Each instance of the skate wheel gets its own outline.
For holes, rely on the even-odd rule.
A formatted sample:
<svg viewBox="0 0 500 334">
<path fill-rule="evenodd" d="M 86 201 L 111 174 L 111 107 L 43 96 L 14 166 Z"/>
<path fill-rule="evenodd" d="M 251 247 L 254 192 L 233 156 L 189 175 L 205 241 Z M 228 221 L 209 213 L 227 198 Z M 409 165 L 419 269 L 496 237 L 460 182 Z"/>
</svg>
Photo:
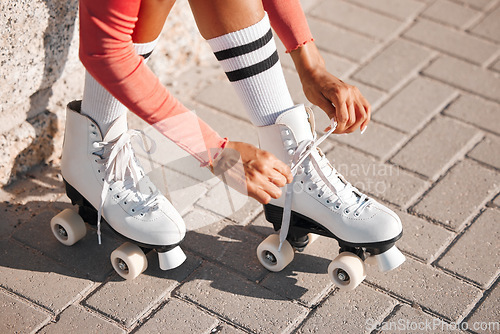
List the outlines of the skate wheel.
<svg viewBox="0 0 500 334">
<path fill-rule="evenodd" d="M 144 253 L 141 248 L 134 244 L 127 242 L 116 249 L 111 253 L 111 262 L 114 269 L 119 275 L 125 279 L 133 279 L 140 275 L 141 273 L 145 271 L 148 265 L 147 259 Z"/>
<path fill-rule="evenodd" d="M 268 237 L 263 241 L 259 245 L 257 249 L 257 256 L 261 264 L 267 269 L 274 272 L 278 272 L 285 268 L 294 258 L 294 252 L 293 248 L 288 241 L 285 240 L 282 246 L 281 251 L 278 251 L 279 245 L 279 237 L 276 233 Z"/>
<path fill-rule="evenodd" d="M 53 234 L 59 242 L 67 246 L 71 246 L 83 238 L 86 234 L 86 227 L 85 223 L 81 217 L 74 211 L 70 209 L 66 209 L 61 212 L 52 218 L 50 223 Z"/>
<path fill-rule="evenodd" d="M 366 277 L 364 262 L 355 254 L 348 252 L 342 252 L 332 261 L 328 268 L 328 273 L 330 277 L 340 290 L 344 290 L 347 291 L 355 289 Z"/>
</svg>

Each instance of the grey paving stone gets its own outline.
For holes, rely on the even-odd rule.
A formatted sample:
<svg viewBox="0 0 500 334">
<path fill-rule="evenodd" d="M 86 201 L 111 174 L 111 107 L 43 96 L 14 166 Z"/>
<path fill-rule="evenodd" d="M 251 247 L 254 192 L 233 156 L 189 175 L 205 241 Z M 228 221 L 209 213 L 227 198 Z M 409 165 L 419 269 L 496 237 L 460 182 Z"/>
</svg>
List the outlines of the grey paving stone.
<svg viewBox="0 0 500 334">
<path fill-rule="evenodd" d="M 449 320 L 454 321 L 462 317 L 467 310 L 478 301 L 482 293 L 480 290 L 460 280 L 446 274 L 441 271 L 420 263 L 407 257 L 406 262 L 395 270 L 389 272 L 381 273 L 373 266 L 369 267 L 366 281 L 433 312 Z"/>
<path fill-rule="evenodd" d="M 489 294 L 486 298 L 472 314 L 466 321 L 471 329 L 475 323 L 479 323 L 479 327 L 480 326 L 485 323 L 491 327 L 481 330 L 476 330 L 476 332 L 481 333 L 493 333 L 498 332 L 499 328 L 500 310 L 498 306 L 500 303 L 500 286 L 498 283 Z"/>
<path fill-rule="evenodd" d="M 294 71 L 289 70 L 285 70 L 284 73 L 288 88 L 294 103 L 297 104 L 303 104 L 308 105 L 310 104 L 305 95 L 298 74 Z"/>
<path fill-rule="evenodd" d="M 405 20 L 413 17 L 421 11 L 426 5 L 418 1 L 412 0 L 380 0 L 376 2 L 369 0 L 352 0 L 350 1 L 361 5 L 364 7 L 369 8 L 377 12 L 382 12 L 389 15 L 397 18 L 401 20 Z"/>
<path fill-rule="evenodd" d="M 495 1 L 493 0 L 457 0 L 457 2 L 462 3 L 477 9 L 484 10 L 491 6 Z"/>
<path fill-rule="evenodd" d="M 401 21 L 379 14 L 375 12 L 346 2 L 335 0 L 330 0 L 321 2 L 311 10 L 310 14 L 329 22 L 371 37 L 381 40 L 388 38 L 396 33 L 402 28 L 403 24 Z"/>
<path fill-rule="evenodd" d="M 447 115 L 460 119 L 477 126 L 500 135 L 500 127 L 497 125 L 500 124 L 500 105 L 480 98 L 472 95 L 461 95 L 458 99 L 451 104 L 444 112 Z"/>
<path fill-rule="evenodd" d="M 492 69 L 497 71 L 500 72 L 500 60 L 499 58 L 496 62 L 495 61 L 491 67 Z"/>
<path fill-rule="evenodd" d="M 424 175 L 431 179 L 435 179 L 450 167 L 455 161 L 461 157 L 481 139 L 482 133 L 475 128 L 452 119 L 443 117 L 437 117 L 430 123 L 415 137 L 402 148 L 391 160 L 391 162 Z"/>
<path fill-rule="evenodd" d="M 330 263 L 338 254 L 338 243 L 333 239 L 323 237 L 319 237 L 302 252 L 296 252 L 294 259 L 285 269 L 278 273 L 271 273 L 263 280 L 261 284 L 270 290 L 292 300 L 296 300 L 311 307 L 320 302 L 332 288 L 333 284 L 327 273 L 327 268 Z"/>
<path fill-rule="evenodd" d="M 219 222 L 225 218 L 208 211 L 199 208 L 195 208 L 190 211 L 183 217 L 186 225 L 186 229 L 189 231 L 195 231 L 206 226 Z"/>
<path fill-rule="evenodd" d="M 140 318 L 163 300 L 177 285 L 188 277 L 200 264 L 202 260 L 191 254 L 187 254 L 188 258 L 180 267 L 167 271 L 162 271 L 158 265 L 157 255 L 152 252 L 148 254 L 148 267 L 146 271 L 133 280 L 124 280 L 116 275 L 114 279 L 107 282 L 99 288 L 82 303 L 86 306 L 128 327 L 132 327 Z"/>
<path fill-rule="evenodd" d="M 184 248 L 188 249 L 200 255 L 202 258 L 211 260 L 232 268 L 235 271 L 239 272 L 250 280 L 255 281 L 261 280 L 267 272 L 260 264 L 255 253 L 255 249 L 261 240 L 259 237 L 245 231 L 243 227 L 234 225 L 233 223 L 226 221 L 222 221 L 191 232 L 187 233 L 184 243 Z"/>
<path fill-rule="evenodd" d="M 246 280 L 220 267 L 207 263 L 176 291 L 176 295 L 200 305 L 227 320 L 252 332 L 259 333 L 267 333 L 288 332 L 300 322 L 307 313 L 308 309 L 286 299 L 267 289 Z"/>
<path fill-rule="evenodd" d="M 412 133 L 420 128 L 447 105 L 456 93 L 455 89 L 441 83 L 421 77 L 417 77 L 393 97 L 377 111 L 373 114 L 372 119 L 384 123 L 407 133 Z"/>
<path fill-rule="evenodd" d="M 412 333 L 423 333 L 427 332 L 432 333 L 466 333 L 455 326 L 437 318 L 433 317 L 415 308 L 403 304 L 390 318 L 374 327 L 381 330 L 381 332 L 389 334 L 390 333 L 394 334 L 403 332 Z"/>
<path fill-rule="evenodd" d="M 43 328 L 39 333 L 55 334 L 59 333 L 63 334 L 70 333 L 125 333 L 125 331 L 110 322 L 106 321 L 84 309 L 81 307 L 72 305 L 66 309 L 63 313 L 59 315 L 58 321 Z"/>
<path fill-rule="evenodd" d="M 30 202 L 30 205 L 25 205 L 17 204 L 6 201 L 7 202 L 0 202 L 0 214 L 2 218 L 2 222 L 0 225 L 0 239 L 8 239 L 11 235 L 13 233 L 24 224 L 44 209 L 38 208 L 37 203 Z M 39 206 L 46 206 L 46 202 L 42 202 Z"/>
<path fill-rule="evenodd" d="M 371 323 L 380 321 L 393 309 L 396 304 L 395 300 L 389 297 L 363 285 L 359 285 L 354 291 L 344 292 L 337 292 L 329 297 L 325 302 L 318 307 L 298 330 L 297 333 L 331 333 L 333 328 L 336 333 L 370 333 Z"/>
<path fill-rule="evenodd" d="M 500 78 L 498 74 L 479 67 L 458 59 L 446 56 L 441 56 L 424 70 L 424 74 L 452 85 L 458 87 L 476 94 L 493 100 L 500 101 Z"/>
<path fill-rule="evenodd" d="M 460 28 L 468 27 L 472 21 L 476 19 L 479 15 L 478 11 L 471 8 L 458 3 L 446 0 L 438 0 L 429 6 L 422 14 L 422 16 L 426 17 L 445 24 Z"/>
<path fill-rule="evenodd" d="M 446 253 L 439 261 L 438 265 L 463 277 L 465 277 L 479 284 L 485 288 L 495 280 L 500 272 L 500 268 L 497 260 L 500 255 L 500 249 L 497 242 L 500 238 L 500 210 L 488 209 L 483 213 Z"/>
<path fill-rule="evenodd" d="M 380 43 L 372 39 L 347 30 L 342 29 L 311 17 L 308 21 L 312 33 L 315 38 L 315 42 L 318 47 L 339 56 L 344 57 L 352 61 L 360 62 L 368 58 L 375 50 Z M 330 42 L 335 40 L 335 43 Z"/>
<path fill-rule="evenodd" d="M 445 53 L 450 54 L 456 57 L 465 59 L 476 64 L 480 65 L 491 59 L 498 50 L 498 46 L 494 44 L 462 32 L 446 27 L 441 24 L 426 20 L 420 20 L 413 25 L 410 29 L 405 32 L 404 36 L 414 41 L 431 47 Z"/>
<path fill-rule="evenodd" d="M 0 313 L 0 333 L 23 333 L 34 332 L 50 320 L 50 316 L 48 314 L 41 312 L 33 307 L 4 293 L 0 292 L 0 306 L 2 310 Z"/>
<path fill-rule="evenodd" d="M 363 135 L 358 131 L 345 135 L 333 135 L 330 137 L 336 141 L 343 143 L 363 151 L 371 155 L 378 157 L 383 160 L 389 156 L 399 147 L 400 147 L 407 138 L 407 135 L 381 124 L 371 121 Z"/>
<path fill-rule="evenodd" d="M 272 223 L 268 222 L 265 218 L 265 214 L 261 213 L 253 220 L 251 224 L 248 225 L 248 227 L 251 231 L 260 235 L 265 238 L 270 235 L 270 234 L 275 233 Z"/>
<path fill-rule="evenodd" d="M 339 173 L 340 173 L 352 184 L 363 192 L 397 205 L 403 207 L 410 203 L 428 187 L 428 183 L 393 165 L 385 164 L 351 149 L 347 149 L 343 147 L 335 147 L 327 156 Z"/>
<path fill-rule="evenodd" d="M 93 283 L 87 279 L 81 278 L 81 274 L 75 272 L 61 265 L 37 252 L 21 246 L 16 242 L 4 240 L 0 240 L 0 278 L 1 276 L 0 286 L 33 302 L 55 313 L 58 312 L 77 299 L 91 287 Z"/>
<path fill-rule="evenodd" d="M 227 324 L 222 324 L 224 325 L 219 325 L 217 328 L 218 331 L 215 333 L 220 334 L 241 334 L 246 333 L 241 330 L 231 326 Z"/>
<path fill-rule="evenodd" d="M 50 221 L 55 214 L 53 211 L 46 211 L 34 217 L 28 222 L 17 229 L 13 236 L 13 238 L 26 245 L 39 250 L 45 255 L 70 268 L 76 273 L 80 273 L 81 277 L 85 277 L 94 281 L 104 281 L 113 269 L 110 262 L 109 257 L 112 251 L 118 247 L 123 241 L 117 240 L 113 232 L 103 228 L 102 244 L 98 246 L 96 230 L 87 227 L 87 235 L 73 246 L 68 247 L 60 243 L 53 235 L 50 226 Z"/>
<path fill-rule="evenodd" d="M 414 256 L 428 263 L 432 262 L 443 250 L 444 246 L 449 244 L 449 243 L 455 236 L 455 234 L 443 228 L 417 217 L 398 210 L 395 211 L 401 219 L 403 226 L 403 236 L 397 243 L 397 247 L 401 250 Z"/>
<path fill-rule="evenodd" d="M 493 202 L 496 206 L 500 207 L 500 193 L 494 200 Z"/>
<path fill-rule="evenodd" d="M 225 80 L 223 81 L 217 81 L 200 91 L 195 97 L 196 101 L 239 118 L 249 121 L 243 106 L 230 82 Z M 222 95 L 225 98 L 217 98 Z"/>
<path fill-rule="evenodd" d="M 499 35 L 500 27 L 500 23 L 499 19 L 500 15 L 500 7 L 498 7 L 492 11 L 478 24 L 471 30 L 474 33 L 481 36 L 500 43 L 500 33 Z"/>
<path fill-rule="evenodd" d="M 136 333 L 160 333 L 164 332 L 173 333 L 208 333 L 217 326 L 218 321 L 216 319 L 193 306 L 187 303 L 177 299 L 171 299 L 143 325 L 139 329 Z"/>
<path fill-rule="evenodd" d="M 455 230 L 459 230 L 465 222 L 467 222 L 490 197 L 497 193 L 500 186 L 500 174 L 487 169 L 475 162 L 468 160 L 464 160 L 454 167 L 451 170 L 413 209 L 416 213 L 424 215 L 433 219 Z"/>
<path fill-rule="evenodd" d="M 386 91 L 390 91 L 399 85 L 403 82 L 408 80 L 412 75 L 420 70 L 430 59 L 432 52 L 421 47 L 413 43 L 399 39 L 386 48 L 374 58 L 366 65 L 361 68 L 352 78 L 374 86 Z"/>
<path fill-rule="evenodd" d="M 497 168 L 500 169 L 500 137 L 489 135 L 484 138 L 484 140 L 468 154 L 468 156 Z"/>
</svg>

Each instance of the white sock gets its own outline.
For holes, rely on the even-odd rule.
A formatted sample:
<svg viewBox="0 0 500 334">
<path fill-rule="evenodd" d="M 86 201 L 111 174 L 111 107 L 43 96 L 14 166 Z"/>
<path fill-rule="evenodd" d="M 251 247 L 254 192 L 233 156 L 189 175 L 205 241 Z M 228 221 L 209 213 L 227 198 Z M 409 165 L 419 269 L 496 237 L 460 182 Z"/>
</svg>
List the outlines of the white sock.
<svg viewBox="0 0 500 334">
<path fill-rule="evenodd" d="M 82 113 L 92 118 L 97 123 L 101 130 L 103 136 L 107 133 L 108 129 L 115 120 L 127 112 L 128 109 L 120 102 L 115 98 L 102 86 L 86 71 L 85 74 L 85 82 L 81 109 Z M 145 62 L 147 62 L 157 43 L 159 38 L 159 36 L 156 40 L 146 43 L 134 43 L 135 51 L 144 58 Z"/>
<path fill-rule="evenodd" d="M 211 47 L 216 57 L 219 61 L 240 98 L 252 123 L 257 126 L 263 126 L 273 124 L 279 115 L 284 111 L 294 106 L 284 76 L 279 59 L 267 12 L 263 19 L 252 26 L 211 39 L 207 41 Z"/>
</svg>

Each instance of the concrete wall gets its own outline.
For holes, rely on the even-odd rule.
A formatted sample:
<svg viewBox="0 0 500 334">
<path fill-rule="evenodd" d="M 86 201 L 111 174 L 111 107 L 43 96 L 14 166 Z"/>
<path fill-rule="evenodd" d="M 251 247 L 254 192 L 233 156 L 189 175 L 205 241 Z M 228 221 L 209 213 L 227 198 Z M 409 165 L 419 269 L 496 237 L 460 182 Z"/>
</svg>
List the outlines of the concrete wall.
<svg viewBox="0 0 500 334">
<path fill-rule="evenodd" d="M 2 30 L 0 43 L 0 186 L 7 184 L 35 165 L 46 162 L 57 163 L 61 149 L 65 116 L 65 105 L 70 101 L 82 97 L 84 70 L 78 59 L 78 0 L 0 0 L 0 26 Z M 165 84 L 175 79 L 184 68 L 194 65 L 201 60 L 201 54 L 206 55 L 207 47 L 204 41 L 199 36 L 186 0 L 179 0 L 167 21 L 161 41 L 149 64 Z"/>
</svg>

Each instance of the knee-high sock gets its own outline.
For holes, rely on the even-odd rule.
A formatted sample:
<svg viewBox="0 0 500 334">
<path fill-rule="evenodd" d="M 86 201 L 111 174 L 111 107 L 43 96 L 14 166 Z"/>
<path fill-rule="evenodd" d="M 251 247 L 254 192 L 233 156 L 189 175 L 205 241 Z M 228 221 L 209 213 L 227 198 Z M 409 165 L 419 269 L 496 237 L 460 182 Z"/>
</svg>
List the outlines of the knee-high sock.
<svg viewBox="0 0 500 334">
<path fill-rule="evenodd" d="M 81 109 L 82 113 L 90 117 L 98 124 L 103 135 L 105 135 L 110 125 L 120 116 L 127 112 L 127 108 L 115 98 L 102 86 L 86 71 L 85 74 L 85 82 Z M 158 38 L 156 40 L 146 43 L 133 43 L 137 54 L 143 57 L 146 63 L 157 44 Z"/>
<path fill-rule="evenodd" d="M 286 83 L 279 59 L 269 20 L 266 12 L 263 19 L 252 26 L 208 40 L 210 46 L 240 98 L 252 123 L 257 126 L 272 125 L 280 114 L 294 105 Z"/>
</svg>

